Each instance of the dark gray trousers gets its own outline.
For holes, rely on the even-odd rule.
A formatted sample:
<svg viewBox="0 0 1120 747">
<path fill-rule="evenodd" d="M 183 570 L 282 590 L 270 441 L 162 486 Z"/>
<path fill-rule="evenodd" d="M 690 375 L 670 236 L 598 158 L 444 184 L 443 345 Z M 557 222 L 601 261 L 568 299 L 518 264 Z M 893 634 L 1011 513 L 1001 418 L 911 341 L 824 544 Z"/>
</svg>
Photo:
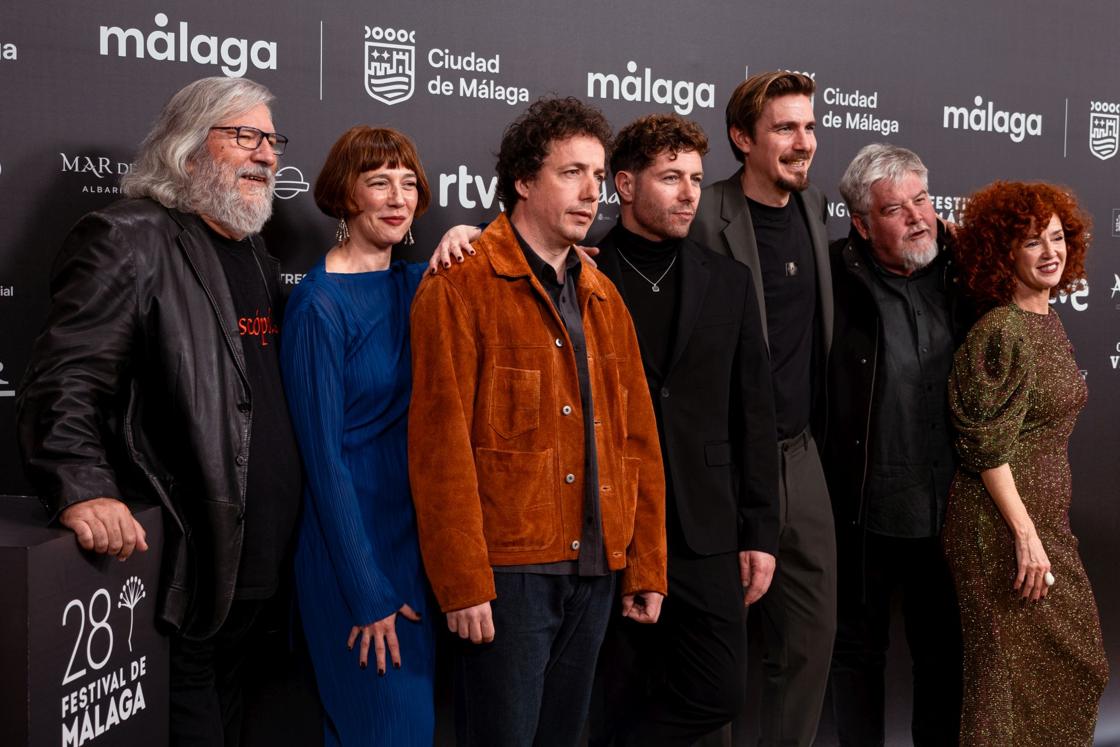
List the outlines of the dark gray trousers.
<svg viewBox="0 0 1120 747">
<path fill-rule="evenodd" d="M 807 432 L 779 443 L 780 477 L 780 534 L 776 573 L 768 594 L 748 610 L 748 627 L 753 635 L 762 635 L 762 662 L 751 657 L 749 664 L 752 696 L 758 688 L 757 669 L 762 669 L 759 699 L 752 699 L 731 725 L 697 742 L 702 747 L 748 747 L 754 734 L 762 747 L 811 747 L 816 734 L 828 680 L 837 618 L 837 562 L 834 523 L 827 487 L 815 442 Z M 757 647 L 752 644 L 750 654 L 754 657 Z"/>
<path fill-rule="evenodd" d="M 836 627 L 836 544 L 832 509 L 816 445 L 807 431 L 799 436 L 779 442 L 781 523 L 777 570 L 770 590 L 751 611 L 762 616 L 764 678 L 761 695 L 759 728 L 761 745 L 810 747 L 814 740 L 826 690 Z"/>
<path fill-rule="evenodd" d="M 762 617 L 764 679 L 760 707 L 760 745 L 809 747 L 814 740 L 826 690 L 836 627 L 836 544 L 832 509 L 816 445 L 807 431 L 802 435 L 779 442 L 780 474 L 781 524 L 777 569 L 772 587 L 752 611 Z"/>
</svg>

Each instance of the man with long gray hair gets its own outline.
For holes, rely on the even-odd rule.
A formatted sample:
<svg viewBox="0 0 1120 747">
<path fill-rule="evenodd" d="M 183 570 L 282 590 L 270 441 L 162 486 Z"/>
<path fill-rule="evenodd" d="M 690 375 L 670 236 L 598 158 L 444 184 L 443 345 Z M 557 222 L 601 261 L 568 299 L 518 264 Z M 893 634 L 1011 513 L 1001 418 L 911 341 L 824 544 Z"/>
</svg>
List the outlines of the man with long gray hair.
<svg viewBox="0 0 1120 747">
<path fill-rule="evenodd" d="M 838 623 L 831 669 L 832 695 L 840 745 L 884 744 L 884 673 L 893 594 L 901 592 L 906 634 L 913 663 L 914 685 L 912 731 L 914 745 L 956 745 L 961 701 L 962 656 L 957 605 L 952 581 L 938 541 L 955 462 L 947 397 L 947 381 L 953 355 L 974 317 L 955 285 L 950 259 L 952 238 L 935 214 L 929 193 L 927 169 L 915 153 L 890 144 L 864 146 L 848 167 L 839 186 L 853 221 L 850 236 L 831 245 L 832 282 L 835 302 L 834 337 L 828 372 L 829 414 L 823 461 L 836 521 L 838 557 Z"/>
<path fill-rule="evenodd" d="M 30 477 L 52 516 L 74 531 L 82 548 L 124 559 L 147 548 L 144 532 L 123 501 L 158 502 L 164 509 L 165 537 L 157 616 L 171 631 L 171 743 L 177 745 L 236 745 L 240 729 L 240 670 L 249 637 L 265 603 L 276 592 L 297 515 L 301 483 L 299 459 L 288 418 L 276 353 L 280 327 L 279 269 L 257 234 L 270 216 L 277 159 L 288 140 L 273 130 L 268 89 L 244 78 L 213 77 L 192 82 L 170 98 L 140 148 L 134 171 L 121 181 L 127 199 L 84 216 L 69 233 L 52 269 L 50 316 L 34 347 L 18 405 L 20 439 Z"/>
</svg>

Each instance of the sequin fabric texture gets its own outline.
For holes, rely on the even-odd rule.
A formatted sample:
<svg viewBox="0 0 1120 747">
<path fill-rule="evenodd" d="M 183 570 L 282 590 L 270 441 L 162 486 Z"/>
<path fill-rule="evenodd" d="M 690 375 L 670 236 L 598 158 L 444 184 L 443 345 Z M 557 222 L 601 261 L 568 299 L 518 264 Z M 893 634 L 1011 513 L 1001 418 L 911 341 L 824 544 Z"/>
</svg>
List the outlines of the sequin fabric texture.
<svg viewBox="0 0 1120 747">
<path fill-rule="evenodd" d="M 1091 745 L 1099 701 L 1109 675 L 1096 604 L 1067 520 L 1072 484 L 1066 447 L 1078 413 L 1087 399 L 1087 389 L 1073 358 L 1071 345 L 1056 312 L 1035 315 L 1012 304 L 992 310 L 976 324 L 955 358 L 950 384 L 950 401 L 961 462 L 950 496 L 942 541 L 959 596 L 965 655 L 961 745 L 1040 747 Z M 1057 582 L 1040 602 L 1024 602 L 1012 590 L 1017 564 L 1011 532 L 979 478 L 979 472 L 1008 462 L 1017 488 L 1049 558 Z"/>
</svg>

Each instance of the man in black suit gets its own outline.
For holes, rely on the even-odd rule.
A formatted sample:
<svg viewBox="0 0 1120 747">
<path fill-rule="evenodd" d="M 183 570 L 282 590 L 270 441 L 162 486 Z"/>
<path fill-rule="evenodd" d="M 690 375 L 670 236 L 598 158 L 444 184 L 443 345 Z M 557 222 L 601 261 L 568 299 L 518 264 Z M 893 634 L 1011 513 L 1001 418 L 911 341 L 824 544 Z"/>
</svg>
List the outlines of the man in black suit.
<svg viewBox="0 0 1120 747">
<path fill-rule="evenodd" d="M 615 139 L 610 162 L 621 207 L 620 220 L 600 244 L 599 267 L 618 287 L 634 320 L 649 389 L 654 403 L 666 474 L 669 591 L 658 626 L 638 626 L 619 616 L 614 619 L 599 660 L 592 728 L 592 744 L 687 745 L 733 719 L 745 697 L 746 665 L 745 606 L 765 595 L 774 571 L 778 529 L 778 479 L 770 366 L 750 269 L 705 249 L 686 237 L 699 200 L 707 138 L 697 124 L 671 114 L 643 116 L 623 129 Z"/>
<path fill-rule="evenodd" d="M 757 74 L 742 82 L 732 94 L 726 109 L 728 138 L 736 158 L 744 165 L 735 175 L 705 188 L 689 235 L 712 250 L 734 258 L 751 269 L 753 285 L 744 289 L 757 303 L 770 353 L 781 466 L 778 567 L 771 591 L 760 603 L 765 672 L 760 709 L 761 744 L 809 746 L 813 742 L 823 702 L 836 624 L 836 557 L 833 515 L 817 449 L 825 424 L 824 376 L 832 333 L 833 304 L 825 223 L 826 201 L 821 192 L 809 185 L 808 172 L 816 147 L 812 97 L 816 85 L 808 76 L 782 71 Z"/>
</svg>

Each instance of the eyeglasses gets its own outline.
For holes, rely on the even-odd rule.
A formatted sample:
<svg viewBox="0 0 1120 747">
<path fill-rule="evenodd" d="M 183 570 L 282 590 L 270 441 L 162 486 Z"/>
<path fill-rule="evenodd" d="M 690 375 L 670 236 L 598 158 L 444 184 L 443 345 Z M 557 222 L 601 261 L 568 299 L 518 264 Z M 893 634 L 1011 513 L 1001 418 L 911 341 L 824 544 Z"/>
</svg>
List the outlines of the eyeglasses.
<svg viewBox="0 0 1120 747">
<path fill-rule="evenodd" d="M 251 126 L 216 126 L 208 128 L 212 131 L 223 131 L 233 135 L 239 147 L 249 150 L 255 150 L 260 147 L 262 141 L 267 140 L 271 148 L 276 155 L 282 155 L 289 140 L 286 136 L 273 132 L 265 132 Z"/>
</svg>

